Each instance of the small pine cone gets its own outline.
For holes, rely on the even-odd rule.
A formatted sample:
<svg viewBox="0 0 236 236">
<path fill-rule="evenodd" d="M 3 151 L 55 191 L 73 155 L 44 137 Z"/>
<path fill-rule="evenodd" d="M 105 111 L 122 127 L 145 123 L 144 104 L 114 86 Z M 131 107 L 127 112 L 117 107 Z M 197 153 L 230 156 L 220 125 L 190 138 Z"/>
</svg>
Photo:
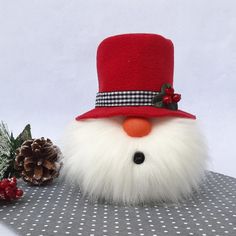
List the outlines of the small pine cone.
<svg viewBox="0 0 236 236">
<path fill-rule="evenodd" d="M 43 185 L 47 184 L 53 180 L 54 178 L 58 177 L 62 163 L 60 160 L 61 153 L 58 147 L 54 145 L 50 139 L 46 139 L 42 137 L 41 139 L 31 139 L 24 142 L 16 151 L 15 165 L 15 169 L 18 170 L 24 181 L 34 185 Z"/>
</svg>

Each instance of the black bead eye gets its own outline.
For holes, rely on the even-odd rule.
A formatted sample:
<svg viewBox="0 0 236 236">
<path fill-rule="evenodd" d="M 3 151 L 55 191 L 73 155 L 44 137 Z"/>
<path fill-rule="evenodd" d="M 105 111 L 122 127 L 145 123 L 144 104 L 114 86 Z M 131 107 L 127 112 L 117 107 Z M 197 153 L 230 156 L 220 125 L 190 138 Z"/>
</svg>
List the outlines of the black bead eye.
<svg viewBox="0 0 236 236">
<path fill-rule="evenodd" d="M 133 155 L 133 160 L 135 164 L 142 164 L 143 163 L 145 159 L 145 155 L 141 152 L 135 152 L 134 157 Z"/>
</svg>

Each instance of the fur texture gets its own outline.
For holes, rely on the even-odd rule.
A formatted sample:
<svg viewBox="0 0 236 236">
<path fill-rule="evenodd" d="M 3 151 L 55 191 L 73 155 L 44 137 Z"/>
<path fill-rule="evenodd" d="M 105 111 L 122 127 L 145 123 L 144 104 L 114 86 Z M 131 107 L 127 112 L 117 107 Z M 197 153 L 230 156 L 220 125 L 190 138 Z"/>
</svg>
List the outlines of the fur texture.
<svg viewBox="0 0 236 236">
<path fill-rule="evenodd" d="M 122 128 L 123 117 L 114 117 L 113 118 L 95 119 L 90 119 L 78 121 L 73 121 L 69 126 L 64 137 L 64 166 L 62 172 L 68 180 L 77 183 L 80 187 L 83 193 L 93 199 L 103 199 L 114 202 L 129 204 L 135 204 L 160 201 L 166 201 L 177 202 L 190 195 L 193 190 L 197 188 L 203 177 L 207 158 L 207 149 L 203 138 L 195 120 L 179 118 L 155 118 L 151 120 L 152 124 L 152 130 L 150 134 L 141 138 L 133 138 L 128 136 Z M 142 151 L 145 155 L 145 161 L 138 165 L 133 162 L 133 156 L 136 151 Z"/>
</svg>

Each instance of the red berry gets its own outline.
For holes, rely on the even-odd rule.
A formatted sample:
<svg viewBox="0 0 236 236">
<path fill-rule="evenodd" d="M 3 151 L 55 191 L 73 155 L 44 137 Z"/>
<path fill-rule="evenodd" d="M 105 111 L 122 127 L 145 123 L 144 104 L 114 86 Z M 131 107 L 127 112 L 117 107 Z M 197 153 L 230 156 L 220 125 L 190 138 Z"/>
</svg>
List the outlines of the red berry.
<svg viewBox="0 0 236 236">
<path fill-rule="evenodd" d="M 6 189 L 5 188 L 9 185 L 10 181 L 9 183 L 8 179 L 2 179 L 4 180 L 0 181 L 0 188 Z"/>
<path fill-rule="evenodd" d="M 9 201 L 11 200 L 9 196 L 5 193 L 4 194 L 4 198 L 2 199 Z"/>
<path fill-rule="evenodd" d="M 5 191 L 2 189 L 0 189 L 0 199 L 4 199 L 4 195 Z"/>
<path fill-rule="evenodd" d="M 11 188 L 16 188 L 16 183 L 11 181 L 9 184 L 9 186 L 13 187 Z"/>
<path fill-rule="evenodd" d="M 7 178 L 0 181 L 0 199 L 7 200 L 5 201 L 10 201 L 20 197 L 23 195 L 23 191 L 21 189 L 17 188 L 17 180 L 14 176 L 12 179 L 7 179 Z"/>
<path fill-rule="evenodd" d="M 177 103 L 178 102 L 181 100 L 181 95 L 179 94 L 174 94 L 172 97 L 173 101 Z"/>
<path fill-rule="evenodd" d="M 12 182 L 16 183 L 17 181 L 16 177 L 13 177 L 11 181 Z"/>
<path fill-rule="evenodd" d="M 164 96 L 162 100 L 164 104 L 169 104 L 173 101 L 172 100 L 171 96 Z"/>
<path fill-rule="evenodd" d="M 13 199 L 11 198 L 15 198 L 16 194 L 15 196 L 15 193 L 11 187 L 7 187 L 5 190 L 6 195 L 10 198 Z"/>
<path fill-rule="evenodd" d="M 23 195 L 23 191 L 21 189 L 17 189 L 16 192 L 16 197 L 21 197 Z"/>
<path fill-rule="evenodd" d="M 174 89 L 170 87 L 171 88 L 166 88 L 165 91 L 166 95 L 172 95 L 174 93 Z"/>
</svg>

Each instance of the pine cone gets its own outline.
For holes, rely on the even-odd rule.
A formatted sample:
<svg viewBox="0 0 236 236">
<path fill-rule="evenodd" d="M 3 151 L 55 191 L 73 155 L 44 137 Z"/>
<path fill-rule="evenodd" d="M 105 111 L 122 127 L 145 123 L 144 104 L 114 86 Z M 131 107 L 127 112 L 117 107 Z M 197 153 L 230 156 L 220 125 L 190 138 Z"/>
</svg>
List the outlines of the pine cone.
<svg viewBox="0 0 236 236">
<path fill-rule="evenodd" d="M 25 181 L 34 185 L 43 185 L 47 184 L 53 180 L 54 178 L 58 177 L 60 169 L 62 164 L 60 161 L 60 157 L 61 153 L 58 147 L 54 145 L 50 139 L 44 139 L 43 137 L 40 139 L 30 139 L 24 142 L 21 147 L 16 150 L 15 167 L 19 172 L 23 179 Z"/>
</svg>

